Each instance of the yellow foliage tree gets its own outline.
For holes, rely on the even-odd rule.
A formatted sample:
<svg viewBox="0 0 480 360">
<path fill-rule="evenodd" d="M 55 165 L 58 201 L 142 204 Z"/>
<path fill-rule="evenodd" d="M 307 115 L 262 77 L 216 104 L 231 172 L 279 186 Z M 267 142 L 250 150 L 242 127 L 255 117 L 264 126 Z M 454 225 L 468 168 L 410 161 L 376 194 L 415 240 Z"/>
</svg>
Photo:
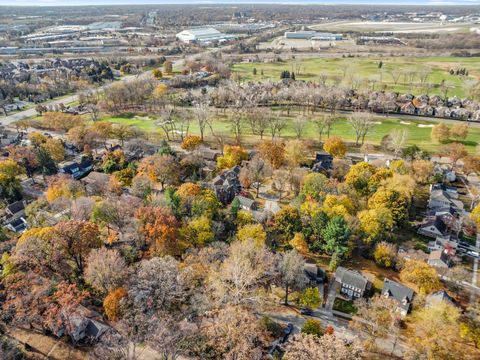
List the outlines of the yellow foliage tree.
<svg viewBox="0 0 480 360">
<path fill-rule="evenodd" d="M 365 241 L 368 243 L 379 240 L 384 237 L 388 235 L 391 230 L 393 226 L 393 219 L 392 214 L 390 210 L 384 207 L 380 207 L 375 209 L 365 210 L 358 213 L 358 217 L 360 222 L 360 227 L 362 231 L 366 236 Z"/>
<path fill-rule="evenodd" d="M 200 136 L 194 135 L 187 135 L 183 140 L 181 144 L 181 148 L 185 150 L 191 151 L 197 148 L 202 142 Z"/>
<path fill-rule="evenodd" d="M 303 234 L 299 232 L 296 232 L 292 240 L 290 240 L 290 245 L 294 248 L 300 253 L 304 254 L 308 253 L 309 250 L 308 245 Z"/>
<path fill-rule="evenodd" d="M 424 295 L 441 289 L 442 285 L 438 277 L 436 270 L 425 262 L 417 260 L 408 260 L 400 273 L 400 278 L 404 281 L 412 283 L 417 286 L 419 293 Z"/>
<path fill-rule="evenodd" d="M 248 154 L 246 150 L 240 146 L 224 145 L 224 152 L 223 156 L 218 157 L 217 162 L 217 169 L 227 169 L 240 164 L 242 160 L 248 160 Z"/>
<path fill-rule="evenodd" d="M 344 142 L 341 138 L 336 136 L 332 136 L 326 140 L 323 146 L 324 150 L 331 155 L 336 158 L 342 158 L 344 157 L 347 150 L 347 148 Z"/>
<path fill-rule="evenodd" d="M 261 247 L 265 245 L 267 237 L 267 235 L 261 224 L 249 224 L 240 228 L 237 233 L 237 238 L 241 241 L 245 241 L 249 239 L 253 239 L 257 247 Z"/>
</svg>

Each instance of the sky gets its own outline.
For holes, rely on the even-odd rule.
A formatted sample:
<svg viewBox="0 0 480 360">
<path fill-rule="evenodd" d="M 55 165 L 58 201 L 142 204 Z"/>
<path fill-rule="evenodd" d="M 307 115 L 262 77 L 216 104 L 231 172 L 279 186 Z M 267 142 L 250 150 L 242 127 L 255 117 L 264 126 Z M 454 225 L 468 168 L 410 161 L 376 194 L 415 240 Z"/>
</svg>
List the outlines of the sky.
<svg viewBox="0 0 480 360">
<path fill-rule="evenodd" d="M 210 0 L 0 0 L 0 6 L 44 6 L 101 5 L 128 4 L 197 4 L 201 5 L 208 4 L 228 4 L 251 3 L 268 3 L 291 4 L 361 4 L 378 5 L 382 4 L 413 5 L 480 5 L 480 0 L 224 0 L 220 1 Z"/>
</svg>

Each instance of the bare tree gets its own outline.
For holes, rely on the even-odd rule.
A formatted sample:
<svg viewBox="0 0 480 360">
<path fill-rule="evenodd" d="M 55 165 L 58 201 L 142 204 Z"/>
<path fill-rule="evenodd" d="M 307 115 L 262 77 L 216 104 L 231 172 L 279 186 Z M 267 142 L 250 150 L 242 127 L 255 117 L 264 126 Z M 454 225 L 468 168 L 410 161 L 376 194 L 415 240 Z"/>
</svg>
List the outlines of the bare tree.
<svg viewBox="0 0 480 360">
<path fill-rule="evenodd" d="M 279 193 L 279 199 L 280 201 L 283 197 L 283 193 L 286 191 L 287 187 L 290 177 L 290 175 L 288 171 L 282 169 L 278 169 L 280 170 L 276 170 L 273 174 L 273 177 L 272 188 Z"/>
<path fill-rule="evenodd" d="M 279 114 L 275 114 L 268 119 L 269 123 L 268 126 L 271 134 L 272 140 L 272 141 L 276 138 L 274 137 L 280 136 L 281 131 L 286 127 L 286 122 L 284 118 Z"/>
<path fill-rule="evenodd" d="M 282 285 L 285 289 L 285 293 L 284 304 L 288 306 L 288 300 L 289 290 L 293 289 L 302 290 L 305 285 L 307 280 L 304 274 L 304 269 L 305 261 L 302 255 L 295 250 L 290 250 L 290 251 L 282 253 L 278 263 L 278 267 L 279 279 Z"/>
<path fill-rule="evenodd" d="M 353 128 L 355 132 L 356 136 L 356 144 L 358 147 L 360 139 L 362 146 L 366 136 L 369 131 L 373 126 L 372 118 L 373 120 L 372 114 L 365 112 L 354 112 L 348 117 L 348 121 Z"/>
<path fill-rule="evenodd" d="M 319 140 L 321 141 L 323 132 L 324 133 L 325 131 L 328 139 L 330 136 L 331 127 L 332 127 L 336 120 L 335 116 L 329 115 L 324 115 L 320 117 L 315 119 L 314 122 L 317 128 L 317 131 L 319 136 Z"/>
<path fill-rule="evenodd" d="M 297 138 L 300 139 L 302 136 L 304 131 L 307 124 L 307 120 L 305 118 L 301 117 L 297 117 L 293 120 L 292 125 Z"/>
<path fill-rule="evenodd" d="M 393 129 L 389 136 L 390 138 L 390 148 L 392 149 L 394 153 L 394 157 L 397 158 L 400 152 L 406 144 L 408 139 L 408 132 L 404 129 Z"/>
<path fill-rule="evenodd" d="M 203 143 L 204 139 L 204 133 L 208 122 L 209 114 L 208 106 L 205 102 L 201 102 L 197 104 L 196 104 L 193 111 L 195 118 L 196 118 L 200 133 L 201 140 Z"/>
</svg>

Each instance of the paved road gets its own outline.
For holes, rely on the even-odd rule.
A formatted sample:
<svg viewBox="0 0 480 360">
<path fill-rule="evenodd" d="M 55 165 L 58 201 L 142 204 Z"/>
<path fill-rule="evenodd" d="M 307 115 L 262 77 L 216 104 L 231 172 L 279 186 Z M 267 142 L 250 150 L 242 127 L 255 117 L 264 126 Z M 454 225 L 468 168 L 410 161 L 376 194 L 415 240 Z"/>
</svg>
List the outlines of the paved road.
<svg viewBox="0 0 480 360">
<path fill-rule="evenodd" d="M 38 115 L 34 107 L 32 108 L 14 113 L 5 117 L 0 117 L 0 124 L 6 126 L 10 126 L 13 122 L 24 119 L 32 117 Z M 68 104 L 77 101 L 81 92 L 68 96 L 41 103 L 41 105 L 47 106 L 51 105 Z M 177 69 L 183 67 L 184 60 L 192 59 L 207 53 L 210 53 L 214 51 L 218 51 L 221 49 L 216 49 L 214 50 L 209 50 L 202 53 L 190 55 L 184 59 L 180 58 L 173 61 L 173 67 Z M 133 75 L 128 75 L 121 78 L 120 81 L 127 82 L 140 78 L 145 78 L 151 76 L 151 71 L 147 71 L 142 73 Z M 109 87 L 116 82 L 110 82 L 98 88 L 99 89 L 104 89 Z"/>
</svg>

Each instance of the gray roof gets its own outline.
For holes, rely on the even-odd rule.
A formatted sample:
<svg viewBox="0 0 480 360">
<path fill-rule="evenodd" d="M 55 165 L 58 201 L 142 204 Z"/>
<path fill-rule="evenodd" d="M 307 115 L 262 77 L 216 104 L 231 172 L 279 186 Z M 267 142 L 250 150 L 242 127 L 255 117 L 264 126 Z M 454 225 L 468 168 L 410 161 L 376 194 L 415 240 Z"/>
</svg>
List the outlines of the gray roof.
<svg viewBox="0 0 480 360">
<path fill-rule="evenodd" d="M 453 299 L 449 296 L 447 292 L 443 290 L 441 290 L 427 296 L 426 299 L 427 305 L 431 305 L 435 302 L 444 301 L 453 305 L 454 305 Z"/>
<path fill-rule="evenodd" d="M 343 267 L 338 267 L 335 273 L 335 278 L 339 283 L 350 285 L 354 287 L 359 289 L 366 290 L 369 283 L 369 280 L 359 272 L 354 270 L 350 270 Z"/>
<path fill-rule="evenodd" d="M 408 311 L 410 307 L 410 304 L 413 298 L 414 292 L 413 290 L 401 284 L 387 278 L 385 278 L 383 287 L 382 294 L 387 295 L 396 299 L 399 303 L 399 307 L 403 309 Z"/>
<path fill-rule="evenodd" d="M 241 206 L 244 206 L 250 209 L 255 203 L 255 201 L 246 197 L 242 196 L 238 195 L 240 196 L 235 197 L 239 200 Z"/>
</svg>

